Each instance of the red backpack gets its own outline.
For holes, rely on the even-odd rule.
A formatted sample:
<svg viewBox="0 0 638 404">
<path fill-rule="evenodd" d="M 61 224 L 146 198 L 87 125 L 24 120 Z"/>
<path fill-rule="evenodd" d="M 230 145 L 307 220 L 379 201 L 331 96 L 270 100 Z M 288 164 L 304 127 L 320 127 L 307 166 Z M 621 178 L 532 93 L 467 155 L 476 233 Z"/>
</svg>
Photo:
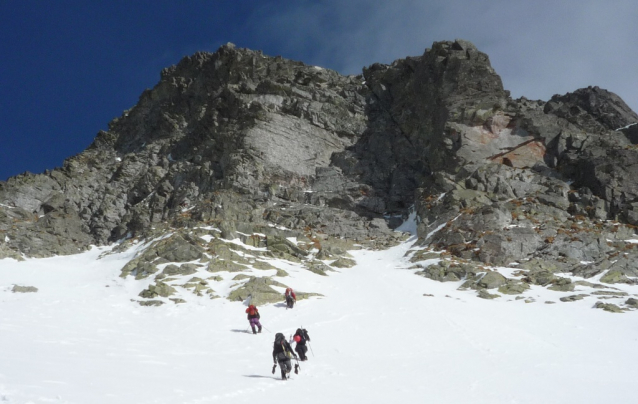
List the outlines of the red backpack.
<svg viewBox="0 0 638 404">
<path fill-rule="evenodd" d="M 246 311 L 249 315 L 253 316 L 254 315 L 258 312 L 258 310 L 254 305 L 250 305 Z"/>
</svg>

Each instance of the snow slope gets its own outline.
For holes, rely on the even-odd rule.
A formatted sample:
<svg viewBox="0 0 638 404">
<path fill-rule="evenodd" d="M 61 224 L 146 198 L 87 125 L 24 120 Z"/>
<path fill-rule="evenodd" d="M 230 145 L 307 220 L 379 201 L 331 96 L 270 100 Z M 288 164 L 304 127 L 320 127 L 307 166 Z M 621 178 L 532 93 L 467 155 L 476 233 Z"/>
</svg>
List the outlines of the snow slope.
<svg viewBox="0 0 638 404">
<path fill-rule="evenodd" d="M 386 251 L 353 251 L 358 266 L 323 277 L 279 261 L 292 276 L 285 281 L 297 289 L 322 293 L 325 297 L 300 301 L 293 310 L 286 310 L 283 303 L 261 307 L 264 334 L 250 335 L 242 303 L 199 298 L 186 304 L 143 307 L 132 301 L 140 291 L 140 281 L 118 278 L 122 265 L 133 257 L 135 250 L 98 257 L 106 249 L 101 247 L 80 255 L 18 262 L 7 259 L 0 261 L 0 403 L 148 404 L 154 403 L 271 403 L 301 399 L 306 403 L 386 403 L 397 402 L 454 403 L 633 403 L 638 359 L 638 325 L 635 312 L 616 314 L 591 309 L 591 300 L 549 305 L 542 303 L 562 295 L 539 287 L 535 304 L 509 298 L 490 301 L 476 298 L 473 292 L 457 291 L 458 283 L 440 283 L 414 275 L 404 255 L 410 246 L 409 242 Z M 308 329 L 312 339 L 308 362 L 301 362 L 301 372 L 285 382 L 271 374 L 273 338 L 276 331 L 291 335 L 299 325 Z M 38 293 L 11 293 L 13 284 L 37 286 Z"/>
</svg>

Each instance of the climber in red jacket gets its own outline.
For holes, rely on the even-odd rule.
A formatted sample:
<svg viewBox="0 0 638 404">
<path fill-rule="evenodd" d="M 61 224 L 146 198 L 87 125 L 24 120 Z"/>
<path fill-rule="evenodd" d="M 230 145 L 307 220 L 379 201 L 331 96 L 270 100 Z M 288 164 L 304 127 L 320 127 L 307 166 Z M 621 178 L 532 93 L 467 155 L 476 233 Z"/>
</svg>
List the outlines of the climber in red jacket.
<svg viewBox="0 0 638 404">
<path fill-rule="evenodd" d="M 253 334 L 260 333 L 261 333 L 262 329 L 262 325 L 260 323 L 259 318 L 260 320 L 260 315 L 257 308 L 253 305 L 251 304 L 246 310 L 247 316 L 248 321 L 249 319 L 250 326 L 252 329 Z M 258 331 L 256 331 L 255 326 L 259 327 L 258 328 Z"/>
<path fill-rule="evenodd" d="M 285 296 L 287 307 L 288 308 L 292 309 L 294 305 L 296 302 L 296 296 L 294 292 L 291 288 L 287 288 L 285 292 Z"/>
</svg>

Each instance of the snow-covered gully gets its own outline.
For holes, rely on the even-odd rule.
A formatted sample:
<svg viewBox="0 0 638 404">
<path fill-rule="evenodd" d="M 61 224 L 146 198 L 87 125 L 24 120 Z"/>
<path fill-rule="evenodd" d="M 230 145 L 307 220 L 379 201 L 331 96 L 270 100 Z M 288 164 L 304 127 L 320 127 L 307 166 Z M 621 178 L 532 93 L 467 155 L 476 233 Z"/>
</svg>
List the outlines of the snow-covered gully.
<svg viewBox="0 0 638 404">
<path fill-rule="evenodd" d="M 139 282 L 118 277 L 120 269 L 135 251 L 98 257 L 104 248 L 79 255 L 18 262 L 8 259 L 0 261 L 0 403 L 138 404 L 179 403 L 276 403 L 286 400 L 333 404 L 409 402 L 446 403 L 581 403 L 632 402 L 638 355 L 638 327 L 633 313 L 618 315 L 590 309 L 590 303 L 544 305 L 553 292 L 539 287 L 535 304 L 513 299 L 483 300 L 466 291 L 457 291 L 458 283 L 439 283 L 415 275 L 404 255 L 411 247 L 409 242 L 385 251 L 353 251 L 358 265 L 323 277 L 282 262 L 276 262 L 291 274 L 286 282 L 301 290 L 313 290 L 325 296 L 301 301 L 290 311 L 282 303 L 261 307 L 263 334 L 249 335 L 242 302 L 202 298 L 184 304 L 142 307 L 130 300 L 137 297 Z M 271 373 L 274 332 L 289 334 L 302 325 L 312 336 L 310 361 L 301 363 L 301 372 L 286 383 Z M 10 293 L 14 284 L 37 286 L 38 293 Z"/>
</svg>

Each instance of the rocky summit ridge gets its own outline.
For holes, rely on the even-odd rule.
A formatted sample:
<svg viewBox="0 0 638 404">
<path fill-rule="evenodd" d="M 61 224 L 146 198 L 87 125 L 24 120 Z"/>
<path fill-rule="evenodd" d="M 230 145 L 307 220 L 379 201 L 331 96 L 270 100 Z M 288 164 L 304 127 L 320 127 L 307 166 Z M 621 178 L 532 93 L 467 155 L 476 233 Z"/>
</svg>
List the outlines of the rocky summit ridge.
<svg viewBox="0 0 638 404">
<path fill-rule="evenodd" d="M 411 213 L 417 224 L 418 241 L 409 257 L 420 275 L 440 281 L 463 281 L 461 288 L 476 290 L 480 297 L 521 295 L 533 285 L 574 293 L 563 301 L 595 295 L 623 300 L 600 308 L 622 311 L 636 306 L 617 285 L 636 285 L 638 277 L 638 174 L 638 116 L 617 95 L 595 86 L 545 100 L 512 99 L 486 56 L 467 40 L 435 42 L 423 55 L 366 67 L 361 75 L 351 76 L 227 44 L 214 53 L 197 53 L 162 71 L 159 84 L 141 94 L 138 104 L 111 122 L 85 151 L 64 161 L 63 167 L 37 174 L 25 173 L 0 183 L 0 258 L 42 257 L 76 253 L 95 245 L 121 242 L 120 249 L 142 240 L 154 242 L 122 269 L 122 276 L 154 277 L 155 283 L 141 293 L 146 305 L 172 295 L 176 284 L 197 294 L 218 297 L 213 286 L 219 272 L 235 273 L 239 286 L 227 297 L 241 300 L 249 295 L 263 302 L 272 301 L 285 273 L 267 262 L 274 257 L 288 259 L 320 275 L 353 264 L 346 250 L 359 247 L 386 248 L 407 237 L 393 230 Z M 507 266 L 518 270 L 505 277 L 498 268 Z"/>
</svg>

